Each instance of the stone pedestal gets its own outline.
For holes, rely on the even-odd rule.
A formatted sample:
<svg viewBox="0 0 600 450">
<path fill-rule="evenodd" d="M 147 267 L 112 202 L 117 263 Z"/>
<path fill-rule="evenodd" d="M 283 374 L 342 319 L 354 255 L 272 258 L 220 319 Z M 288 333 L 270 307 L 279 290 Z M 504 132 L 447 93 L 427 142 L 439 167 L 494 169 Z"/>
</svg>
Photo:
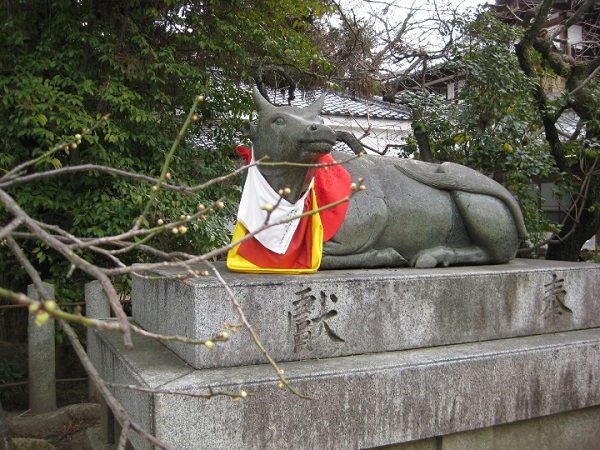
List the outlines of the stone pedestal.
<svg viewBox="0 0 600 450">
<path fill-rule="evenodd" d="M 94 332 L 87 349 L 106 380 L 161 389 L 195 392 L 244 390 L 255 394 L 236 405 L 228 397 L 206 400 L 180 395 L 118 391 L 118 398 L 149 431 L 177 449 L 214 448 L 254 448 L 337 449 L 370 448 L 478 430 L 600 405 L 600 265 L 518 260 L 506 265 L 425 270 L 401 269 L 320 272 L 306 276 L 244 275 L 221 271 L 269 352 L 282 364 L 295 387 L 314 399 L 305 401 L 277 388 L 278 379 L 253 345 L 248 333 L 241 329 L 228 343 L 219 344 L 210 350 L 170 342 L 168 348 L 157 342 L 138 338 L 133 351 L 125 351 L 119 337 Z M 217 279 L 211 276 L 201 280 L 134 280 L 133 319 L 148 331 L 206 339 L 222 330 L 223 322 L 240 323 L 228 297 Z M 151 448 L 136 436 L 131 440 L 136 449 Z M 174 274 L 163 270 L 155 275 L 166 276 Z M 594 442 L 600 444 L 600 432 Z"/>
<path fill-rule="evenodd" d="M 248 319 L 273 357 L 280 362 L 392 351 L 530 335 L 600 326 L 600 266 L 532 260 L 517 260 L 505 265 L 430 269 L 387 269 L 340 271 L 324 271 L 302 276 L 235 274 L 220 266 L 223 277 L 241 304 Z M 224 322 L 239 323 L 239 318 L 226 291 L 213 275 L 206 278 L 185 280 L 161 279 L 152 281 L 133 279 L 133 319 L 148 331 L 206 339 L 221 331 Z M 264 359 L 247 335 L 234 335 L 223 351 L 212 351 L 176 342 L 167 342 L 168 347 L 195 368 L 226 367 L 263 363 Z M 176 272 L 165 270 L 154 273 L 160 277 L 173 277 Z"/>
</svg>

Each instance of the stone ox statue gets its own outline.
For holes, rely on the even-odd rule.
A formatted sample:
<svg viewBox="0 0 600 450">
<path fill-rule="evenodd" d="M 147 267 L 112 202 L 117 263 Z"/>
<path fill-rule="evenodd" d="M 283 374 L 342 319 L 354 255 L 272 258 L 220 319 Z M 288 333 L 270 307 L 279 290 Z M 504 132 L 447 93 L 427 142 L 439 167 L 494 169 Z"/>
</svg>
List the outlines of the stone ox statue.
<svg viewBox="0 0 600 450">
<path fill-rule="evenodd" d="M 505 263 L 515 257 L 519 243 L 527 234 L 518 204 L 507 190 L 495 181 L 470 168 L 450 162 L 438 164 L 408 159 L 366 155 L 347 162 L 344 166 L 354 180 L 363 177 L 366 190 L 352 196 L 344 221 L 332 239 L 324 243 L 321 269 L 336 269 L 411 266 L 421 268 L 429 268 L 438 266 Z M 255 160 L 268 156 L 270 162 L 312 163 L 316 154 L 330 152 L 336 141 L 336 134 L 319 116 L 325 101 L 324 95 L 307 108 L 277 107 L 266 101 L 255 88 L 253 95 L 258 114 L 257 124 L 246 122 L 244 126 L 245 133 L 252 141 Z M 294 203 L 301 195 L 309 167 L 280 165 L 274 166 L 261 165 L 259 169 L 272 188 L 278 191 L 287 187 L 292 191 L 285 199 Z M 332 156 L 338 161 L 349 160 L 348 153 L 332 152 Z"/>
</svg>

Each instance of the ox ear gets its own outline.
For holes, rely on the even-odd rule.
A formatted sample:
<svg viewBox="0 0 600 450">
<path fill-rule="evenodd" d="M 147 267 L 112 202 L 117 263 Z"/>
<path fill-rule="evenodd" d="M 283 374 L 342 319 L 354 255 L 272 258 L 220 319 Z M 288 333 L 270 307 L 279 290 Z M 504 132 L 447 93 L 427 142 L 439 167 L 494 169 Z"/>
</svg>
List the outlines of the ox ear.
<svg viewBox="0 0 600 450">
<path fill-rule="evenodd" d="M 323 109 L 326 97 L 326 94 L 322 94 L 317 100 L 310 105 L 304 108 L 310 111 L 315 113 L 316 115 L 320 115 L 322 110 Z"/>
<path fill-rule="evenodd" d="M 248 137 L 250 140 L 254 140 L 256 133 L 256 126 L 251 123 L 251 122 L 247 120 L 243 122 L 243 131 L 244 135 Z"/>
<path fill-rule="evenodd" d="M 275 107 L 263 97 L 259 90 L 255 87 L 253 87 L 252 94 L 257 111 L 261 112 L 270 109 Z"/>
</svg>

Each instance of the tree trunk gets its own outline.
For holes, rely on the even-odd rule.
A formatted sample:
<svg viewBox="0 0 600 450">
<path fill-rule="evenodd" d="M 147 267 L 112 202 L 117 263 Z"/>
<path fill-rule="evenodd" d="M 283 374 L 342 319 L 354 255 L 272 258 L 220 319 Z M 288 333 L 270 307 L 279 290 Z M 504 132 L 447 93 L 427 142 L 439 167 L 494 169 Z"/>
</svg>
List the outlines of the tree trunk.
<svg viewBox="0 0 600 450">
<path fill-rule="evenodd" d="M 431 151 L 431 147 L 429 139 L 429 134 L 425 131 L 423 126 L 417 121 L 413 121 L 412 126 L 415 137 L 417 144 L 420 156 L 420 160 L 428 162 L 433 162 L 433 155 Z"/>
<path fill-rule="evenodd" d="M 427 126 L 422 121 L 422 112 L 417 108 L 412 108 L 412 119 L 411 126 L 417 143 L 418 151 L 419 149 L 420 160 L 428 162 L 433 162 L 433 156 Z"/>
</svg>

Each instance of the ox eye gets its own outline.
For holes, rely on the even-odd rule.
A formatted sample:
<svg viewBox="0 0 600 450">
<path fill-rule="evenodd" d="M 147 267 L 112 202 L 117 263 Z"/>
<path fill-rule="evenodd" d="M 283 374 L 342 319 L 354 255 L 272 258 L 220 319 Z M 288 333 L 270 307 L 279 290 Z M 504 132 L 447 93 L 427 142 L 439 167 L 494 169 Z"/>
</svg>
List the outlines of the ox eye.
<svg viewBox="0 0 600 450">
<path fill-rule="evenodd" d="M 285 124 L 285 120 L 281 117 L 279 117 L 274 120 L 274 123 L 278 125 L 283 125 Z"/>
</svg>

